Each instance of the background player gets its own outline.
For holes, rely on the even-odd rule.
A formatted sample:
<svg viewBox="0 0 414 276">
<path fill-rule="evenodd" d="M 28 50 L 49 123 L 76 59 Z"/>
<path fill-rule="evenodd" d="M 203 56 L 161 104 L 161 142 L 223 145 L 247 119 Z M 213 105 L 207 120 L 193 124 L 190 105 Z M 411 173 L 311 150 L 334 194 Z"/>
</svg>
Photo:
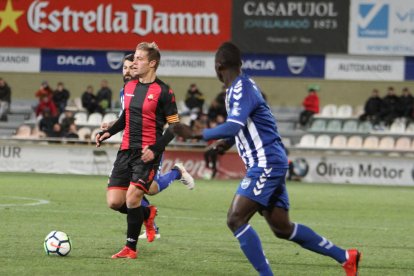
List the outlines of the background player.
<svg viewBox="0 0 414 276">
<path fill-rule="evenodd" d="M 259 236 L 249 224 L 249 221 L 257 211 L 263 215 L 274 234 L 279 238 L 290 240 L 311 251 L 331 257 L 341 264 L 345 270 L 347 275 L 357 275 L 359 261 L 362 254 L 355 249 L 345 250 L 336 246 L 330 241 L 316 233 L 305 225 L 291 222 L 289 218 L 289 202 L 285 182 L 285 177 L 288 166 L 285 150 L 277 130 L 276 121 L 254 81 L 240 72 L 242 63 L 240 51 L 233 43 L 225 42 L 217 51 L 215 57 L 215 69 L 219 80 L 224 83 L 227 88 L 226 101 L 226 108 L 228 115 L 226 122 L 214 128 L 203 130 L 203 139 L 207 141 L 213 139 L 225 138 L 216 144 L 222 148 L 227 149 L 235 143 L 239 153 L 247 168 L 247 174 L 240 184 L 228 211 L 227 224 L 239 242 L 242 250 L 250 262 L 261 275 L 273 275 L 269 264 L 264 254 Z"/>
<path fill-rule="evenodd" d="M 124 108 L 120 117 L 109 129 L 96 137 L 97 147 L 104 140 L 124 129 L 121 145 L 109 181 L 109 186 L 117 186 L 121 183 L 130 182 L 126 194 L 127 220 L 127 235 L 126 244 L 122 250 L 111 258 L 137 258 L 137 244 L 138 236 L 144 221 L 144 208 L 140 205 L 145 193 L 149 193 L 150 186 L 159 167 L 162 154 L 166 146 L 175 136 L 170 128 L 179 122 L 177 108 L 174 95 L 171 89 L 156 76 L 156 71 L 160 61 L 160 53 L 156 44 L 144 42 L 137 45 L 134 57 L 134 63 L 132 75 L 134 79 L 128 82 L 124 88 Z M 163 133 L 163 126 L 167 123 L 171 126 Z M 151 221 L 153 208 L 147 221 Z M 178 173 L 178 170 L 172 170 L 171 174 Z"/>
</svg>

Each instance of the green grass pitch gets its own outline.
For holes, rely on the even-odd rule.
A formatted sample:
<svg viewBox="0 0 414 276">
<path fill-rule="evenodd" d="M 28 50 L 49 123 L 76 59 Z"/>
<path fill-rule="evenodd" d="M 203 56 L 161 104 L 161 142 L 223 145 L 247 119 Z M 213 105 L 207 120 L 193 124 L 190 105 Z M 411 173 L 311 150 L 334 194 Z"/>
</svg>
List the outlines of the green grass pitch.
<svg viewBox="0 0 414 276">
<path fill-rule="evenodd" d="M 160 209 L 156 221 L 160 228 L 161 238 L 151 243 L 140 241 L 138 260 L 113 260 L 109 258 L 124 245 L 126 227 L 125 216 L 107 208 L 105 199 L 106 187 L 106 176 L 84 176 L 0 173 L 0 275 L 207 275 L 257 275 L 242 253 L 236 240 L 226 226 L 226 212 L 239 181 L 198 181 L 195 190 L 189 191 L 179 182 L 175 182 L 169 189 L 149 199 Z M 414 275 L 414 187 L 396 187 L 312 184 L 288 182 L 291 205 L 291 220 L 306 224 L 341 247 L 356 247 L 363 251 L 363 258 L 360 269 L 360 275 Z M 343 275 L 342 269 L 334 260 L 305 250 L 293 243 L 275 238 L 262 218 L 256 214 L 251 223 L 261 237 L 264 249 L 275 275 Z M 73 243 L 72 251 L 68 257 L 47 256 L 43 250 L 43 239 L 52 230 L 60 230 L 69 234 Z M 50 203 L 36 205 L 46 201 Z"/>
</svg>

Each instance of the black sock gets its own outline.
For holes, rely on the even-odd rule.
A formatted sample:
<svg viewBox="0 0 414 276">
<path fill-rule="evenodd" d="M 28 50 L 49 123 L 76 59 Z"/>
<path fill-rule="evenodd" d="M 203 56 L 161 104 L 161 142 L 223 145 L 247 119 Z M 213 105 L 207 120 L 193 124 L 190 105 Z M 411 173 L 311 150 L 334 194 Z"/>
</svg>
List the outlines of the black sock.
<svg viewBox="0 0 414 276">
<path fill-rule="evenodd" d="M 141 232 L 141 228 L 143 223 L 143 211 L 141 205 L 140 207 L 134 208 L 128 208 L 127 219 L 127 240 L 126 245 L 130 248 L 134 250 L 136 250 L 139 233 Z"/>
<path fill-rule="evenodd" d="M 147 220 L 149 218 L 150 214 L 150 209 L 147 207 L 142 206 L 143 212 L 143 216 L 144 220 Z"/>
<path fill-rule="evenodd" d="M 126 205 L 126 203 L 125 203 L 117 210 L 121 213 L 126 214 L 128 213 L 127 209 L 128 209 Z"/>
</svg>

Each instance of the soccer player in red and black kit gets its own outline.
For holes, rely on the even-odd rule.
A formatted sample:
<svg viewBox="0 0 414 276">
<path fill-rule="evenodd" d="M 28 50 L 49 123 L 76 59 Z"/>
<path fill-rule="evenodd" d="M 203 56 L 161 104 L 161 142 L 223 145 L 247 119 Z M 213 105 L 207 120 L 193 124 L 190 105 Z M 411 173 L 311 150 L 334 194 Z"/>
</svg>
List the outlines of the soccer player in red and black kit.
<svg viewBox="0 0 414 276">
<path fill-rule="evenodd" d="M 176 180 L 180 180 L 188 189 L 192 190 L 195 186 L 193 177 L 188 173 L 182 163 L 176 163 L 170 171 L 162 175 L 160 171 L 157 172 L 151 185 L 149 190 L 148 195 L 155 195 L 165 190 Z M 127 214 L 126 197 L 127 190 L 129 186 L 129 177 L 125 177 L 122 181 L 116 181 L 116 183 L 108 182 L 107 197 L 107 203 L 110 208 L 124 214 Z M 153 218 L 149 218 L 144 215 L 144 220 L 145 230 L 139 237 L 139 239 L 147 239 L 149 243 L 156 239 L 160 238 L 159 228 L 156 226 L 155 221 L 151 224 Z M 123 68 L 122 72 L 124 83 L 125 84 L 132 79 L 132 71 L 134 67 L 134 53 L 125 56 L 123 60 Z M 152 206 L 145 195 L 140 205 L 144 207 L 144 214 L 151 214 L 151 209 L 153 215 L 156 213 L 155 206 Z M 102 130 L 108 130 L 117 120 L 109 122 L 102 122 L 101 127 Z M 121 88 L 120 95 L 121 107 L 122 107 L 120 115 L 121 115 L 124 108 L 124 87 Z M 162 161 L 160 164 L 160 169 L 162 166 Z"/>
<path fill-rule="evenodd" d="M 179 119 L 174 95 L 171 89 L 156 76 L 156 71 L 160 61 L 160 51 L 155 43 L 142 42 L 138 45 L 134 56 L 133 79 L 124 86 L 124 108 L 120 117 L 109 129 L 96 136 L 96 143 L 98 147 L 102 141 L 123 130 L 124 130 L 122 142 L 109 180 L 110 184 L 116 185 L 120 181 L 124 181 L 129 178 L 129 185 L 126 195 L 127 217 L 127 239 L 125 247 L 111 258 L 128 258 L 135 259 L 137 255 L 137 242 L 145 217 L 153 218 L 155 208 L 150 209 L 149 215 L 141 205 L 144 194 L 149 192 L 150 186 L 159 167 L 162 154 L 167 144 L 174 138 L 173 129 L 175 124 L 179 123 Z M 169 126 L 163 133 L 163 126 L 168 122 Z M 173 170 L 179 174 L 181 170 Z M 172 180 L 177 176 L 171 175 Z"/>
</svg>

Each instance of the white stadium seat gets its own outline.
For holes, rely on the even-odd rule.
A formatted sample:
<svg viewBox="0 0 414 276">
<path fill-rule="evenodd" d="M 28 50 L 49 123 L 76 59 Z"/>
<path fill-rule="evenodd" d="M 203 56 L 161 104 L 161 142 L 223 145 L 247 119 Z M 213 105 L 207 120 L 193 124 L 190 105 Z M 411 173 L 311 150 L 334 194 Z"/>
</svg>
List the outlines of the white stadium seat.
<svg viewBox="0 0 414 276">
<path fill-rule="evenodd" d="M 100 126 L 102 122 L 102 115 L 101 113 L 93 112 L 95 113 L 91 113 L 88 118 L 87 124 L 91 126 Z"/>
<path fill-rule="evenodd" d="M 388 137 L 382 137 L 379 143 L 379 147 L 377 148 L 384 150 L 393 150 L 394 148 L 395 143 L 395 139 L 392 137 Z"/>
<path fill-rule="evenodd" d="M 301 137 L 299 145 L 299 147 L 314 147 L 315 143 L 315 136 L 311 134 L 305 134 L 305 135 Z"/>
<path fill-rule="evenodd" d="M 367 137 L 366 137 L 363 143 L 363 148 L 366 149 L 372 149 L 370 150 L 378 149 L 379 145 L 379 138 L 376 136 L 369 136 Z"/>
<path fill-rule="evenodd" d="M 347 143 L 347 148 L 354 149 L 358 149 L 362 148 L 363 140 L 364 139 L 360 136 L 356 135 L 349 137 Z"/>
<path fill-rule="evenodd" d="M 347 146 L 347 138 L 343 135 L 336 135 L 332 140 L 331 147 L 336 148 L 346 148 Z"/>
<path fill-rule="evenodd" d="M 86 125 L 87 123 L 87 113 L 83 112 L 76 112 L 74 116 L 75 120 L 75 124 L 78 125 Z"/>
<path fill-rule="evenodd" d="M 329 148 L 331 144 L 331 137 L 328 135 L 321 135 L 317 137 L 315 142 L 315 146 L 319 148 Z"/>
<path fill-rule="evenodd" d="M 336 115 L 338 117 L 344 118 L 348 118 L 352 116 L 353 112 L 353 109 L 351 105 L 342 105 L 338 107 Z"/>
</svg>

